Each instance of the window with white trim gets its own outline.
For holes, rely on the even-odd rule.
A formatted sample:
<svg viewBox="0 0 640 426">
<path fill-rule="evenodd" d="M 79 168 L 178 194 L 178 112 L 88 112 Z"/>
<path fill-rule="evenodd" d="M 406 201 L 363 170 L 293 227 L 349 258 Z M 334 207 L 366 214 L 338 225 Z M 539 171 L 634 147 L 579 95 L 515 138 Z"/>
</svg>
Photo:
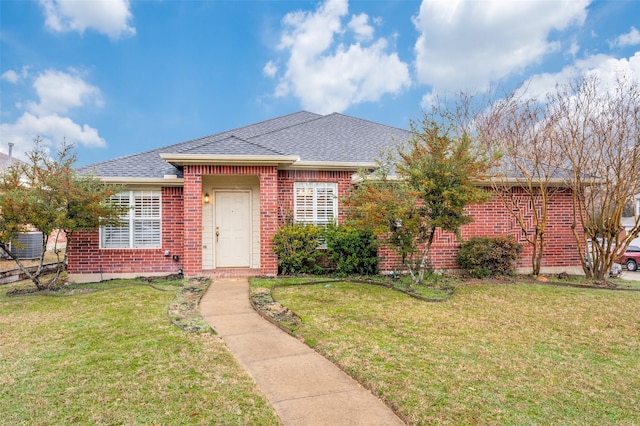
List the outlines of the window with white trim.
<svg viewBox="0 0 640 426">
<path fill-rule="evenodd" d="M 294 182 L 294 220 L 298 223 L 305 223 L 319 225 L 327 225 L 334 222 L 337 218 L 337 183 L 333 182 Z"/>
<path fill-rule="evenodd" d="M 126 191 L 117 194 L 111 198 L 111 202 L 126 208 L 126 213 L 119 218 L 120 225 L 109 225 L 100 228 L 100 248 L 161 248 L 161 191 Z"/>
</svg>

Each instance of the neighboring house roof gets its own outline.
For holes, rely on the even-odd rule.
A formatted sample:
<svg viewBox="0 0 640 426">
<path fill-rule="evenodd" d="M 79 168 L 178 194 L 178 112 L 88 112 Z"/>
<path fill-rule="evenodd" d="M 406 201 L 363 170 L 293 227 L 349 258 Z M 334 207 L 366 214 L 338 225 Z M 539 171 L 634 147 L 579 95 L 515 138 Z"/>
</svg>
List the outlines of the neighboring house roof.
<svg viewBox="0 0 640 426">
<path fill-rule="evenodd" d="M 0 173 L 4 173 L 5 169 L 7 168 L 7 164 L 9 159 L 8 155 L 0 152 Z"/>
<path fill-rule="evenodd" d="M 0 153 L 0 173 L 5 173 L 10 164 L 9 161 L 9 157 L 8 155 L 1 152 Z M 11 164 L 20 163 L 24 163 L 12 156 L 11 160 Z"/>
<path fill-rule="evenodd" d="M 90 173 L 102 178 L 158 179 L 168 175 L 182 176 L 181 161 L 189 158 L 205 160 L 223 159 L 227 156 L 238 158 L 255 158 L 287 161 L 291 167 L 319 167 L 323 164 L 342 164 L 355 168 L 357 164 L 372 164 L 382 151 L 410 139 L 412 132 L 336 113 L 323 115 L 302 111 L 296 113 L 196 139 L 83 167 L 79 171 Z"/>
</svg>

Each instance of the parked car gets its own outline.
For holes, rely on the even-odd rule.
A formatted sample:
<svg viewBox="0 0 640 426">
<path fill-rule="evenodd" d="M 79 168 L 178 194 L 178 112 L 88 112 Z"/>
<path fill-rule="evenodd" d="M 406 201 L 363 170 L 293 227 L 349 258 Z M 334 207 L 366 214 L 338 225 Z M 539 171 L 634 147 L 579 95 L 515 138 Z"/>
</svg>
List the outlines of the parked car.
<svg viewBox="0 0 640 426">
<path fill-rule="evenodd" d="M 593 260 L 593 251 L 592 242 L 590 238 L 588 241 L 587 252 L 585 258 L 586 265 L 587 269 L 591 269 L 591 264 Z M 614 262 L 609 273 L 609 277 L 615 278 L 620 276 L 622 272 L 622 265 L 618 262 Z M 598 240 L 602 243 L 601 239 Z"/>
<path fill-rule="evenodd" d="M 640 263 L 640 246 L 630 245 L 624 253 L 620 257 L 617 262 L 625 265 L 629 271 L 634 271 L 638 270 L 638 266 Z"/>
</svg>

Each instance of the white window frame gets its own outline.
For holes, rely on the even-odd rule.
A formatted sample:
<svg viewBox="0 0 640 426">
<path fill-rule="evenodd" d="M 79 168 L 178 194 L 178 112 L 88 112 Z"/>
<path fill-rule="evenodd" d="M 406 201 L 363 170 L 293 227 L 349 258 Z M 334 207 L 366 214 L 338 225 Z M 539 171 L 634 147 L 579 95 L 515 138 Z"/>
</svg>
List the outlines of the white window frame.
<svg viewBox="0 0 640 426">
<path fill-rule="evenodd" d="M 118 203 L 128 208 L 127 212 L 122 215 L 119 220 L 122 226 L 106 226 L 100 227 L 100 249 L 154 249 L 162 247 L 162 201 L 161 190 L 132 190 L 120 192 L 111 198 L 111 202 Z M 108 242 L 110 236 L 114 237 L 116 241 Z"/>
<path fill-rule="evenodd" d="M 338 213 L 338 184 L 335 182 L 294 182 L 294 222 L 324 226 L 328 225 L 337 221 Z"/>
</svg>

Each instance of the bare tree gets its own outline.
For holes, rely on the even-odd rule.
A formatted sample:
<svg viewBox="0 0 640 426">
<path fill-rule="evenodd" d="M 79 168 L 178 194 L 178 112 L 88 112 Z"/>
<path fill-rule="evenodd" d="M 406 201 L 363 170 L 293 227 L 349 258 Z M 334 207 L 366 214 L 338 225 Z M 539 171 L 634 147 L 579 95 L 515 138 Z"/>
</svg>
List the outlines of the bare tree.
<svg viewBox="0 0 640 426">
<path fill-rule="evenodd" d="M 480 130 L 479 133 L 487 145 L 492 145 L 502 153 L 502 161 L 495 171 L 492 182 L 495 192 L 507 210 L 512 214 L 524 237 L 532 248 L 531 264 L 533 274 L 538 275 L 541 270 L 550 201 L 556 192 L 563 190 L 564 183 L 561 178 L 563 171 L 558 164 L 559 150 L 548 119 L 546 105 L 527 95 L 526 89 L 522 88 L 509 94 L 502 99 L 491 103 L 489 107 L 476 118 L 476 124 Z"/>
<path fill-rule="evenodd" d="M 549 99 L 549 113 L 553 128 L 553 135 L 571 172 L 567 179 L 567 184 L 573 191 L 573 205 L 575 220 L 573 231 L 579 249 L 584 255 L 582 262 L 586 275 L 598 281 L 606 280 L 613 264 L 634 238 L 640 234 L 640 219 L 636 218 L 634 227 L 625 235 L 620 221 L 624 207 L 640 189 L 640 89 L 638 81 L 622 75 L 608 88 L 596 77 L 583 78 L 576 82 L 558 87 L 556 91 Z"/>
</svg>

